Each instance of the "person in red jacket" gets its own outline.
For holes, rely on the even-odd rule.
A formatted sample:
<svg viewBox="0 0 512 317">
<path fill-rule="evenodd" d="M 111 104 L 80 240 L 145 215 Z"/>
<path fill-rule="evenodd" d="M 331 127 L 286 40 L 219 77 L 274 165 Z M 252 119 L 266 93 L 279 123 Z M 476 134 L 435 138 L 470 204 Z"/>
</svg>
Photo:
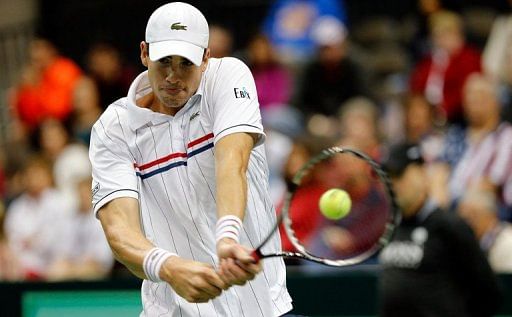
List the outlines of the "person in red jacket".
<svg viewBox="0 0 512 317">
<path fill-rule="evenodd" d="M 31 131 L 41 123 L 45 118 L 53 118 L 62 121 L 66 120 L 72 111 L 72 100 L 74 88 L 82 75 L 82 71 L 71 59 L 61 56 L 53 44 L 46 39 L 38 38 L 31 43 L 29 56 L 29 60 L 21 75 L 21 81 L 14 89 L 14 115 L 20 120 L 24 127 Z"/>
<path fill-rule="evenodd" d="M 461 122 L 463 118 L 461 103 L 462 96 L 461 94 L 463 85 L 466 79 L 470 74 L 481 70 L 481 61 L 480 52 L 466 44 L 464 36 L 462 19 L 458 14 L 448 11 L 441 11 L 431 16 L 429 21 L 432 46 L 430 53 L 426 56 L 415 66 L 410 79 L 411 92 L 424 94 L 429 102 L 439 107 L 449 122 Z"/>
</svg>

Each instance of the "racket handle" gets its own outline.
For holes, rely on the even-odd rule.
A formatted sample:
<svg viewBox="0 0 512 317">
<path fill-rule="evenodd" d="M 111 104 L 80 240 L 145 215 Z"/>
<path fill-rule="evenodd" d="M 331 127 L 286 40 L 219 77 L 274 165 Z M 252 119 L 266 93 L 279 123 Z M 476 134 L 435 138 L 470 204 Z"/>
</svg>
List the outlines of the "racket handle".
<svg viewBox="0 0 512 317">
<path fill-rule="evenodd" d="M 263 257 L 263 255 L 259 249 L 256 249 L 251 252 L 251 255 L 255 261 L 255 263 L 258 263 Z"/>
</svg>

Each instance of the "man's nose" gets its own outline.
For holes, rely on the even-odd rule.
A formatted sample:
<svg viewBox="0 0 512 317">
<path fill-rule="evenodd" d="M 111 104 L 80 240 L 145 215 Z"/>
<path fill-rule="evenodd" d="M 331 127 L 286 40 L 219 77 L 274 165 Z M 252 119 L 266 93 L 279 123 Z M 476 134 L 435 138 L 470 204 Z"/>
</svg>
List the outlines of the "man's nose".
<svg viewBox="0 0 512 317">
<path fill-rule="evenodd" d="M 168 68 L 166 79 L 166 81 L 173 83 L 171 82 L 176 82 L 178 79 L 176 68 L 172 65 Z"/>
</svg>

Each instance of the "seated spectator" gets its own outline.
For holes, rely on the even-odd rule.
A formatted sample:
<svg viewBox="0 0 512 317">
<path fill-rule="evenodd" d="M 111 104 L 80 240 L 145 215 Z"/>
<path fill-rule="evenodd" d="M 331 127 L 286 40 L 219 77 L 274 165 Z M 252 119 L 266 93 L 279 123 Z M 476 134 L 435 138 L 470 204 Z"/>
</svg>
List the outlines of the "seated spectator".
<svg viewBox="0 0 512 317">
<path fill-rule="evenodd" d="M 35 129 L 45 118 L 53 118 L 64 122 L 69 116 L 72 110 L 72 100 L 73 92 L 78 81 L 82 75 L 80 68 L 71 60 L 60 55 L 54 45 L 47 40 L 39 38 L 33 41 L 30 46 L 29 60 L 21 75 L 21 80 L 15 88 L 13 94 L 13 105 L 14 115 L 29 131 Z"/>
<path fill-rule="evenodd" d="M 272 5 L 264 22 L 263 28 L 264 32 L 268 37 L 283 59 L 292 63 L 301 63 L 308 60 L 315 52 L 316 48 L 316 44 L 311 35 L 312 28 L 319 19 L 328 16 L 333 17 L 342 22 L 346 22 L 346 17 L 344 5 L 344 1 L 336 0 L 276 0 Z"/>
<path fill-rule="evenodd" d="M 363 151 L 369 155 L 374 159 L 379 160 L 381 153 L 380 144 L 379 117 L 379 110 L 375 104 L 370 99 L 363 97 L 355 97 L 348 100 L 340 106 L 339 115 L 339 125 L 341 134 L 344 139 L 357 148 Z"/>
<path fill-rule="evenodd" d="M 293 228 L 298 239 L 306 245 L 312 237 L 313 238 L 320 220 L 320 214 L 318 203 L 321 196 L 326 190 L 330 188 L 334 180 L 329 176 L 333 163 L 329 161 L 320 164 L 303 179 L 301 188 L 295 193 L 294 198 L 290 206 L 289 212 L 293 223 Z M 285 166 L 285 182 L 290 183 L 296 173 L 312 156 L 317 154 L 322 150 L 334 144 L 330 139 L 306 135 L 299 138 L 295 141 Z M 280 231 L 283 250 L 290 251 L 295 251 L 294 247 L 286 235 L 282 227 Z M 278 213 L 282 206 L 277 206 Z"/>
<path fill-rule="evenodd" d="M 209 39 L 210 57 L 217 58 L 227 57 L 232 56 L 233 42 L 233 36 L 231 32 L 226 28 L 218 24 L 214 24 L 209 26 Z"/>
<path fill-rule="evenodd" d="M 86 176 L 91 174 L 91 165 L 89 160 L 87 147 L 83 144 L 72 142 L 68 129 L 59 121 L 48 119 L 43 122 L 39 130 L 39 148 L 42 154 L 48 161 L 52 163 L 54 179 L 56 188 L 63 193 L 67 200 L 70 208 L 75 208 L 78 200 L 76 190 L 76 181 Z"/>
<path fill-rule="evenodd" d="M 100 108 L 99 93 L 96 84 L 90 77 L 84 76 L 77 85 L 73 95 L 73 111 L 71 117 L 71 132 L 73 138 L 88 146 L 90 141 L 90 136 L 92 127 L 101 114 L 102 109 Z"/>
<path fill-rule="evenodd" d="M 292 84 L 290 76 L 287 70 L 279 63 L 272 46 L 264 34 L 259 34 L 252 38 L 248 46 L 248 64 L 254 77 L 255 82 L 258 93 L 258 99 L 260 104 L 260 108 L 263 113 L 267 111 L 269 107 L 282 107 L 287 105 L 292 92 Z"/>
<path fill-rule="evenodd" d="M 55 259 L 46 272 L 46 278 L 49 280 L 91 280 L 105 278 L 112 268 L 114 260 L 108 244 L 100 224 L 95 217 L 92 209 L 91 178 L 85 178 L 78 181 L 79 204 L 76 210 L 59 221 L 55 229 L 61 238 L 59 241 L 59 251 Z"/>
<path fill-rule="evenodd" d="M 395 191 L 398 205 L 401 209 L 403 218 L 392 239 L 378 256 L 383 268 L 379 280 L 380 311 L 379 316 L 407 317 L 436 316 L 493 316 L 499 306 L 501 297 L 495 276 L 470 227 L 454 213 L 442 209 L 430 198 L 428 179 L 420 148 L 416 145 L 400 144 L 392 148 L 384 164 L 391 178 Z"/>
<path fill-rule="evenodd" d="M 482 58 L 482 62 L 485 73 L 495 80 L 511 80 L 508 70 L 510 66 L 509 59 L 510 61 L 510 47 L 512 44 L 512 15 L 508 13 L 499 16 L 495 18 L 485 46 Z M 509 6 L 512 7 L 512 3 L 509 2 Z"/>
<path fill-rule="evenodd" d="M 447 1 L 435 0 L 417 0 L 417 12 L 414 12 L 413 22 L 414 24 L 414 32 L 410 36 L 410 42 L 409 44 L 413 59 L 416 61 L 422 58 L 429 51 L 429 32 L 428 21 L 430 16 L 436 13 L 446 9 Z"/>
<path fill-rule="evenodd" d="M 389 213 L 386 202 L 386 197 L 382 187 L 379 187 L 377 182 L 373 181 L 374 175 L 368 165 L 363 161 L 347 155 L 337 156 L 331 165 L 329 178 L 335 181 L 330 187 L 342 188 L 349 193 L 352 201 L 351 211 L 347 216 L 339 220 L 329 220 L 322 217 L 317 226 L 316 232 L 311 239 L 308 248 L 312 253 L 321 257 L 336 259 L 345 259 L 363 253 L 373 246 L 383 233 L 384 224 Z M 362 151 L 358 139 L 347 137 L 338 142 L 340 146 Z"/>
<path fill-rule="evenodd" d="M 349 156 L 339 156 L 331 165 L 331 173 L 329 177 L 333 182 L 330 186 L 342 188 L 350 194 L 352 201 L 352 207 L 349 215 L 340 220 L 336 221 L 321 219 L 317 227 L 315 235 L 311 238 L 309 249 L 315 254 L 321 257 L 341 259 L 362 253 L 374 244 L 383 232 L 379 231 L 386 219 L 387 211 L 382 209 L 385 198 L 381 188 L 376 188 L 371 171 L 365 163 Z M 341 105 L 339 113 L 339 122 L 342 138 L 337 145 L 363 151 L 375 159 L 380 159 L 381 153 L 380 137 L 378 129 L 378 109 L 372 101 L 363 97 L 356 97 L 350 99 Z M 374 224 L 376 230 L 368 229 L 362 232 L 360 225 Z"/>
<path fill-rule="evenodd" d="M 498 207 L 495 195 L 492 191 L 488 191 L 481 189 L 473 189 L 468 191 L 461 199 L 458 209 L 459 213 L 471 226 L 480 242 L 481 247 L 487 255 L 490 264 L 494 271 L 498 273 L 512 273 L 512 224 L 498 220 Z"/>
<path fill-rule="evenodd" d="M 432 134 L 434 129 L 435 109 L 422 94 L 412 94 L 407 96 L 404 103 L 405 113 L 405 123 L 406 141 L 410 143 L 419 143 L 425 138 Z"/>
<path fill-rule="evenodd" d="M 500 198 L 509 209 L 512 205 L 512 196 L 508 195 L 512 183 L 510 179 L 510 168 L 512 161 L 512 126 L 500 119 L 500 109 L 495 82 L 480 74 L 473 74 L 468 79 L 464 87 L 464 113 L 468 123 L 464 137 L 465 149 L 459 161 L 452 168 L 452 172 L 449 181 L 449 192 L 451 196 L 451 201 L 455 203 L 461 198 L 467 189 L 480 183 L 485 183 L 493 187 Z M 502 213 L 501 217 L 511 217 Z"/>
<path fill-rule="evenodd" d="M 430 104 L 424 96 L 419 94 L 410 94 L 405 98 L 404 107 L 405 116 L 404 120 L 405 134 L 406 132 L 405 142 L 413 144 L 420 144 L 425 161 L 429 163 L 433 162 L 439 158 L 443 150 L 443 143 L 445 134 L 443 129 L 444 123 L 439 117 L 438 108 Z"/>
<path fill-rule="evenodd" d="M 336 116 L 340 104 L 352 97 L 361 95 L 365 95 L 365 89 L 362 78 L 361 69 L 348 57 L 347 50 L 347 29 L 342 23 L 331 17 L 327 17 L 319 20 L 312 30 L 312 35 L 318 46 L 318 51 L 317 56 L 310 64 L 306 65 L 293 104 L 306 115 L 312 115 L 317 113 L 329 116 Z"/>
<path fill-rule="evenodd" d="M 479 52 L 467 45 L 464 38 L 462 18 L 454 12 L 442 11 L 434 14 L 429 17 L 430 34 L 433 46 L 429 54 L 416 65 L 411 75 L 410 84 L 412 92 L 425 95 L 429 103 L 438 106 L 449 122 L 461 122 L 464 118 L 461 104 L 463 86 L 466 79 L 471 73 L 480 71 L 481 65 Z"/>
<path fill-rule="evenodd" d="M 512 15 L 509 14 L 496 17 L 483 52 L 482 62 L 485 73 L 498 82 L 500 90 L 500 97 L 502 108 L 502 115 L 505 120 L 512 122 Z M 512 4 L 509 0 L 509 4 Z"/>
<path fill-rule="evenodd" d="M 19 257 L 23 279 L 44 279 L 48 268 L 55 258 L 58 251 L 58 242 L 64 238 L 57 234 L 56 225 L 62 220 L 64 215 L 69 212 L 65 199 L 62 194 L 54 189 L 52 183 L 52 172 L 50 164 L 38 155 L 30 158 L 23 172 L 24 193 L 13 201 L 8 208 L 5 223 L 5 232 L 10 250 Z"/>
<path fill-rule="evenodd" d="M 97 43 L 90 48 L 87 54 L 87 75 L 90 76 L 95 83 L 99 93 L 99 102 L 100 108 L 104 110 L 109 105 L 114 101 L 127 95 L 128 89 L 132 81 L 135 77 L 137 73 L 132 67 L 125 65 L 118 50 L 111 45 L 104 43 Z"/>
</svg>

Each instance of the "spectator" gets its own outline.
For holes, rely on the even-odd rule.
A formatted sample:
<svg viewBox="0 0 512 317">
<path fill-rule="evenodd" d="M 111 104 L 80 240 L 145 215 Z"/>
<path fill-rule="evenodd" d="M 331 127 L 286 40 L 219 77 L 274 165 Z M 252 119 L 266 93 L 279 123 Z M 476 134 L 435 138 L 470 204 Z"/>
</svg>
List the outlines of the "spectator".
<svg viewBox="0 0 512 317">
<path fill-rule="evenodd" d="M 481 247 L 487 255 L 490 264 L 494 271 L 498 273 L 512 273 L 512 224 L 498 220 L 498 208 L 496 198 L 493 192 L 480 189 L 474 189 L 469 191 L 463 196 L 459 205 L 459 213 L 471 226 L 480 242 Z"/>
<path fill-rule="evenodd" d="M 510 82 L 511 78 L 510 65 L 510 50 L 512 43 L 512 15 L 508 14 L 506 15 L 498 16 L 494 21 L 493 25 L 483 52 L 482 61 L 482 65 L 485 73 L 495 80 Z"/>
<path fill-rule="evenodd" d="M 383 268 L 379 281 L 380 303 L 380 316 L 417 316 L 492 316 L 498 308 L 500 295 L 496 279 L 470 228 L 456 214 L 440 209 L 429 196 L 428 180 L 420 150 L 417 145 L 399 144 L 391 149 L 390 154 L 384 163 L 391 177 L 403 218 L 402 222 L 396 230 L 393 239 L 381 252 L 380 258 Z"/>
<path fill-rule="evenodd" d="M 111 45 L 106 43 L 97 43 L 89 49 L 86 62 L 88 75 L 93 79 L 97 86 L 99 93 L 99 102 L 101 109 L 105 109 L 112 101 L 126 96 L 129 87 L 137 72 L 131 67 L 123 64 L 119 51 Z"/>
<path fill-rule="evenodd" d="M 29 60 L 21 75 L 21 81 L 14 90 L 13 97 L 14 114 L 29 131 L 34 130 L 45 118 L 53 118 L 64 122 L 69 116 L 72 111 L 72 98 L 74 89 L 82 74 L 80 69 L 74 62 L 67 58 L 60 55 L 54 45 L 47 40 L 39 38 L 33 41 L 30 46 Z"/>
<path fill-rule="evenodd" d="M 326 161 L 318 166 L 310 172 L 309 176 L 304 178 L 300 187 L 295 194 L 289 210 L 290 215 L 297 238 L 307 245 L 316 232 L 320 220 L 319 215 L 318 202 L 321 196 L 332 184 L 328 183 L 333 179 L 328 176 L 333 166 L 332 162 Z M 299 138 L 295 141 L 285 166 L 285 182 L 290 183 L 296 173 L 312 156 L 317 154 L 322 150 L 334 144 L 331 139 L 306 135 Z M 283 250 L 288 251 L 295 251 L 294 247 L 286 235 L 282 227 L 280 231 Z M 283 206 L 278 206 L 278 210 L 282 207 Z"/>
<path fill-rule="evenodd" d="M 331 17 L 326 17 L 319 20 L 315 25 L 312 31 L 312 35 L 319 47 L 317 57 L 310 64 L 306 66 L 297 93 L 295 104 L 304 114 L 309 115 L 319 113 L 328 116 L 335 116 L 338 110 L 340 104 L 352 97 L 360 95 L 364 95 L 365 91 L 361 76 L 361 71 L 351 59 L 347 56 L 347 31 L 344 25 L 337 20 Z"/>
<path fill-rule="evenodd" d="M 414 61 L 418 61 L 424 55 L 428 53 L 430 47 L 429 38 L 429 32 L 428 21 L 430 16 L 443 10 L 450 9 L 445 7 L 447 1 L 435 0 L 417 0 L 417 12 L 414 13 L 414 32 L 410 36 L 410 49 Z"/>
<path fill-rule="evenodd" d="M 63 193 L 71 209 L 75 209 L 78 201 L 76 190 L 76 184 L 77 180 L 83 178 L 91 173 L 91 165 L 89 160 L 87 147 L 83 144 L 72 142 L 67 128 L 61 122 L 54 120 L 45 120 L 40 127 L 39 142 L 39 147 L 43 156 L 52 164 L 53 172 L 53 176 L 56 188 Z"/>
<path fill-rule="evenodd" d="M 59 241 L 59 251 L 57 257 L 50 266 L 47 272 L 47 279 L 52 280 L 91 280 L 105 278 L 110 271 L 114 261 L 113 256 L 102 230 L 101 226 L 95 218 L 92 208 L 91 178 L 86 178 L 78 181 L 77 188 L 79 195 L 79 205 L 75 211 L 60 221 L 56 229 L 60 237 L 63 237 Z"/>
<path fill-rule="evenodd" d="M 231 32 L 226 28 L 218 24 L 210 25 L 209 34 L 209 43 L 210 53 L 211 57 L 215 58 L 219 58 L 232 56 L 233 42 L 233 36 Z"/>
<path fill-rule="evenodd" d="M 258 90 L 258 97 L 260 104 L 260 108 L 263 113 L 262 116 L 265 116 L 265 111 L 272 107 L 282 107 L 288 104 L 291 93 L 292 85 L 290 76 L 286 69 L 278 62 L 270 42 L 264 34 L 259 34 L 251 39 L 248 48 L 248 64 L 254 77 L 256 86 Z"/>
<path fill-rule="evenodd" d="M 410 143 L 419 143 L 426 137 L 432 134 L 434 129 L 435 109 L 422 94 L 412 94 L 407 96 L 404 103 L 405 113 L 405 123 L 406 141 Z"/>
<path fill-rule="evenodd" d="M 346 217 L 338 221 L 332 221 L 321 218 L 315 235 L 311 238 L 310 250 L 317 255 L 323 257 L 341 259 L 362 253 L 378 239 L 383 232 L 367 229 L 364 233 L 358 225 L 371 223 L 380 229 L 386 216 L 386 211 L 380 212 L 385 198 L 372 180 L 371 170 L 362 161 L 346 156 L 341 156 L 331 164 L 329 179 L 334 180 L 330 187 L 337 187 L 342 188 L 350 194 L 352 201 L 351 213 Z M 356 97 L 350 99 L 341 105 L 339 113 L 339 124 L 342 138 L 337 144 L 365 152 L 375 159 L 379 159 L 381 154 L 378 126 L 378 109 L 372 101 L 363 97 Z"/>
<path fill-rule="evenodd" d="M 346 22 L 346 16 L 344 6 L 344 1 L 334 0 L 277 0 L 271 7 L 263 26 L 263 30 L 284 60 L 293 63 L 302 63 L 310 58 L 315 52 L 316 48 L 316 44 L 310 35 L 314 24 L 321 18 L 327 16 L 331 16 L 342 22 Z"/>
<path fill-rule="evenodd" d="M 468 78 L 464 88 L 464 111 L 468 125 L 464 137 L 465 148 L 459 161 L 453 166 L 449 182 L 449 192 L 451 196 L 451 201 L 455 203 L 462 197 L 466 189 L 477 184 L 485 183 L 494 188 L 507 207 L 512 206 L 512 196 L 510 192 L 512 184 L 510 180 L 510 167 L 512 165 L 512 127 L 509 123 L 500 121 L 500 109 L 496 86 L 493 81 L 481 74 L 473 74 Z M 503 213 L 501 217 L 510 217 Z"/>
<path fill-rule="evenodd" d="M 417 64 L 412 72 L 410 82 L 411 90 L 415 93 L 424 94 L 430 103 L 439 107 L 449 122 L 461 122 L 463 118 L 461 102 L 462 98 L 462 88 L 467 77 L 474 72 L 480 71 L 481 67 L 480 56 L 478 52 L 466 44 L 463 31 L 463 22 L 458 14 L 447 11 L 443 11 L 431 15 L 429 19 L 430 33 L 433 46 L 430 53 Z"/>
<path fill-rule="evenodd" d="M 339 113 L 340 132 L 345 140 L 349 140 L 348 142 L 368 154 L 374 159 L 379 159 L 381 154 L 379 124 L 379 110 L 375 104 L 370 99 L 363 97 L 355 97 L 348 100 L 341 105 Z"/>
<path fill-rule="evenodd" d="M 482 61 L 485 73 L 498 82 L 500 86 L 500 96 L 502 107 L 502 115 L 507 121 L 512 122 L 512 35 L 512 14 L 509 14 L 496 17 L 484 49 Z M 510 6 L 512 2 L 508 1 Z"/>
<path fill-rule="evenodd" d="M 311 239 L 309 250 L 316 255 L 327 258 L 336 259 L 345 259 L 363 253 L 373 246 L 383 233 L 384 224 L 389 213 L 385 206 L 386 197 L 382 187 L 378 187 L 371 169 L 361 160 L 348 155 L 342 155 L 337 157 L 330 166 L 329 178 L 336 181 L 330 187 L 342 188 L 348 192 L 352 201 L 351 211 L 347 216 L 337 221 L 321 218 L 317 227 L 316 233 Z M 360 139 L 345 137 L 339 142 L 340 146 L 358 150 L 366 143 L 359 143 Z"/>
<path fill-rule="evenodd" d="M 88 146 L 92 127 L 101 114 L 102 110 L 100 106 L 99 96 L 99 92 L 95 83 L 90 77 L 84 76 L 77 85 L 73 95 L 73 112 L 71 118 L 71 130 L 73 138 Z"/>
<path fill-rule="evenodd" d="M 428 163 L 433 162 L 439 158 L 443 150 L 444 130 L 442 129 L 444 124 L 438 113 L 438 108 L 429 103 L 423 95 L 419 94 L 411 94 L 405 97 L 404 106 L 404 114 L 405 112 L 404 124 L 406 137 L 405 142 L 413 144 L 420 144 L 424 158 Z"/>
<path fill-rule="evenodd" d="M 66 201 L 62 195 L 53 188 L 51 166 L 41 157 L 35 156 L 30 158 L 23 172 L 25 191 L 22 195 L 14 200 L 8 208 L 5 223 L 5 231 L 8 243 L 13 253 L 19 257 L 22 274 L 25 279 L 44 279 L 49 266 L 55 258 L 58 251 L 57 246 L 59 240 L 64 238 L 57 235 L 55 227 L 68 211 Z"/>
</svg>

